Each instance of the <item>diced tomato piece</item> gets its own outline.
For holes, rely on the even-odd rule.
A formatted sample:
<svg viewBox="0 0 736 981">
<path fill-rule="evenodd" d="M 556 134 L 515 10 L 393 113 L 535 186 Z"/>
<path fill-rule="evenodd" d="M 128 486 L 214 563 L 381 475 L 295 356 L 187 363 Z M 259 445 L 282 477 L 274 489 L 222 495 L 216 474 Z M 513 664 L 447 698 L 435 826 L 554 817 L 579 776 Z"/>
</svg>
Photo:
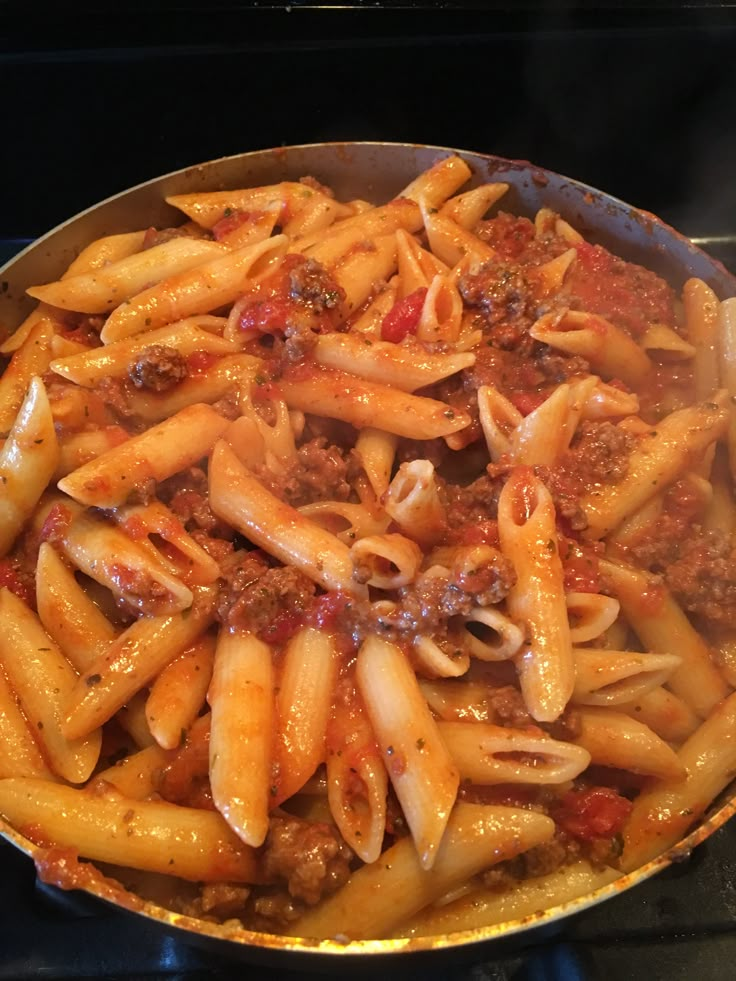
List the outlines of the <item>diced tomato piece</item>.
<svg viewBox="0 0 736 981">
<path fill-rule="evenodd" d="M 17 561 L 9 558 L 0 559 L 0 588 L 6 588 L 30 606 L 34 606 L 35 594 L 32 575 L 23 574 Z"/>
<path fill-rule="evenodd" d="M 55 503 L 50 509 L 40 531 L 39 538 L 39 543 L 50 541 L 56 541 L 63 537 L 72 520 L 72 513 L 67 507 L 60 503 Z"/>
<path fill-rule="evenodd" d="M 611 838 L 620 833 L 632 809 L 632 803 L 608 787 L 592 787 L 581 791 L 570 791 L 563 797 L 559 808 L 554 812 L 553 817 L 559 826 L 575 838 L 590 841 L 599 838 Z"/>
<path fill-rule="evenodd" d="M 508 397 L 510 402 L 516 407 L 523 416 L 528 415 L 537 408 L 547 399 L 549 392 L 526 391 L 511 392 Z"/>
<path fill-rule="evenodd" d="M 215 239 L 219 241 L 254 217 L 253 213 L 237 210 L 232 210 L 212 227 L 212 232 Z"/>
<path fill-rule="evenodd" d="M 415 333 L 418 325 L 427 292 L 427 288 L 419 288 L 402 299 L 397 301 L 384 318 L 382 323 L 381 334 L 383 340 L 398 343 L 404 339 L 407 335 Z"/>
<path fill-rule="evenodd" d="M 293 301 L 277 298 L 270 299 L 256 299 L 241 309 L 239 324 L 240 329 L 244 331 L 258 331 L 271 334 L 283 331 L 294 308 Z"/>
<path fill-rule="evenodd" d="M 194 351 L 189 354 L 186 359 L 186 366 L 189 374 L 198 374 L 205 371 L 218 361 L 219 355 L 204 351 Z"/>
</svg>

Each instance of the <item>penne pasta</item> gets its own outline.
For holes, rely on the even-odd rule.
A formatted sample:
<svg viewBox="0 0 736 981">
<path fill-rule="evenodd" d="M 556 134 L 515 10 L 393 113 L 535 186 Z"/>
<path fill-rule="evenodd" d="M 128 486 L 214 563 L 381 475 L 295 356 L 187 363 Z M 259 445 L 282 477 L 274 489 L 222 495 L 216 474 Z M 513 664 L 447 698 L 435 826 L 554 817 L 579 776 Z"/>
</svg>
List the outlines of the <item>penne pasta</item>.
<svg viewBox="0 0 736 981">
<path fill-rule="evenodd" d="M 686 776 L 685 768 L 672 748 L 645 724 L 624 713 L 598 707 L 587 707 L 578 711 L 578 718 L 581 731 L 575 738 L 575 744 L 587 751 L 593 763 L 625 770 L 663 780 L 679 780 Z"/>
<path fill-rule="evenodd" d="M 145 704 L 145 715 L 149 731 L 157 744 L 164 749 L 171 750 L 180 746 L 183 733 L 187 731 L 198 716 L 204 705 L 213 670 L 215 643 L 210 634 L 205 634 L 180 655 L 166 665 L 152 683 Z"/>
<path fill-rule="evenodd" d="M 374 636 L 367 639 L 360 649 L 356 666 L 357 682 L 392 784 L 410 829 L 421 867 L 427 871 L 433 867 L 457 793 L 459 781 L 458 771 L 446 749 L 412 672 L 400 648 Z"/>
</svg>

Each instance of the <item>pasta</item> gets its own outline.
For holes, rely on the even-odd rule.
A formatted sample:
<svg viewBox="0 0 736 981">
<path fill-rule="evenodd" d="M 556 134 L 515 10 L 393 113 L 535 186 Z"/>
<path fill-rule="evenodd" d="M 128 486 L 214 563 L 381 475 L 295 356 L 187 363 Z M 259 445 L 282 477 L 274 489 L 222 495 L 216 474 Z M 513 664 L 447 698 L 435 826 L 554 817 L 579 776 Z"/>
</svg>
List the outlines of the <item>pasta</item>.
<svg viewBox="0 0 736 981">
<path fill-rule="evenodd" d="M 720 301 L 706 283 L 689 278 L 680 294 L 651 271 L 619 259 L 546 207 L 531 220 L 504 211 L 505 181 L 467 188 L 469 166 L 451 155 L 417 177 L 392 202 L 340 201 L 315 180 L 171 196 L 187 222 L 176 228 L 110 235 L 89 244 L 59 280 L 29 289 L 40 305 L 1 346 L 10 360 L 0 382 L 0 816 L 33 840 L 46 864 L 59 846 L 79 883 L 102 862 L 187 881 L 171 901 L 174 912 L 239 920 L 252 931 L 345 942 L 475 928 L 559 902 L 613 881 L 678 842 L 727 784 L 734 770 L 736 567 L 734 497 L 734 300 Z"/>
</svg>

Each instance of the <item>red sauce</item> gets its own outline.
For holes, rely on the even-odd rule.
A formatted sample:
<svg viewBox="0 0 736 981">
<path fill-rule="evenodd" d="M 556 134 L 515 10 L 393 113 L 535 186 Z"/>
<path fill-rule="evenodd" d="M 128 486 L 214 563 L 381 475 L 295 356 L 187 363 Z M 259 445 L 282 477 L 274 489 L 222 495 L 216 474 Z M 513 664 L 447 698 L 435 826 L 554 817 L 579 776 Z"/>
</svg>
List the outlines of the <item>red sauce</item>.
<svg viewBox="0 0 736 981">
<path fill-rule="evenodd" d="M 517 391 L 509 393 L 508 397 L 510 402 L 516 407 L 523 416 L 527 416 L 544 402 L 549 396 L 549 391 Z"/>
<path fill-rule="evenodd" d="M 632 803 L 608 787 L 593 787 L 588 789 L 577 791 L 570 791 L 563 797 L 559 807 L 555 809 L 553 816 L 557 824 L 570 835 L 581 840 L 590 841 L 600 838 L 610 838 L 620 833 L 632 809 Z"/>
<path fill-rule="evenodd" d="M 195 351 L 186 356 L 186 364 L 188 375 L 195 375 L 206 371 L 211 367 L 219 360 L 219 356 L 210 352 L 202 351 Z"/>
<path fill-rule="evenodd" d="M 564 587 L 566 591 L 586 593 L 601 593 L 601 584 L 599 558 L 592 547 L 575 543 L 575 548 L 567 547 L 561 541 L 559 545 L 562 560 L 564 576 Z"/>
<path fill-rule="evenodd" d="M 566 285 L 576 308 L 600 315 L 636 337 L 640 336 L 650 324 L 658 322 L 674 324 L 674 294 L 670 287 L 651 271 L 613 255 L 601 246 L 584 242 L 576 245 L 577 259 L 568 273 Z"/>
<path fill-rule="evenodd" d="M 419 288 L 402 299 L 397 301 L 383 319 L 381 331 L 382 340 L 398 343 L 410 334 L 415 334 L 418 326 L 427 293 L 427 288 Z"/>
<path fill-rule="evenodd" d="M 39 544 L 43 542 L 53 542 L 62 540 L 72 520 L 72 514 L 68 508 L 59 502 L 53 504 L 41 528 L 39 535 Z"/>
<path fill-rule="evenodd" d="M 483 225 L 484 238 L 503 259 L 519 259 L 535 241 L 535 226 L 531 220 L 504 212 L 500 212 L 497 216 Z"/>
<path fill-rule="evenodd" d="M 235 209 L 215 224 L 212 228 L 212 232 L 215 239 L 219 241 L 243 225 L 249 222 L 254 222 L 264 214 L 258 211 L 252 212 Z"/>
<path fill-rule="evenodd" d="M 10 558 L 2 558 L 0 562 L 0 588 L 7 588 L 27 604 L 35 608 L 35 589 L 33 577 L 28 574 L 24 576 L 18 561 Z"/>
</svg>

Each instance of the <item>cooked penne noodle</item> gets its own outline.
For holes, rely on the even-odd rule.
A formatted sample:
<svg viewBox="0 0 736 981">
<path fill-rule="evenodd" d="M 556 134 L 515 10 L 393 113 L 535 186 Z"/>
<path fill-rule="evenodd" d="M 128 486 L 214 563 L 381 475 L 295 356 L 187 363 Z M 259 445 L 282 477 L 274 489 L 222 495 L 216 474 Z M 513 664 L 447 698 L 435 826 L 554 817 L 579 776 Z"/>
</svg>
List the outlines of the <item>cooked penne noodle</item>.
<svg viewBox="0 0 736 981">
<path fill-rule="evenodd" d="M 425 211 L 424 216 L 426 234 L 432 251 L 448 266 L 453 267 L 466 257 L 478 263 L 486 263 L 495 257 L 495 251 L 475 235 L 444 215 Z"/>
<path fill-rule="evenodd" d="M 194 601 L 190 609 L 168 616 L 145 617 L 133 622 L 86 670 L 75 683 L 67 703 L 67 716 L 63 729 L 68 739 L 76 739 L 91 732 L 108 720 L 139 691 L 156 677 L 165 666 L 188 647 L 209 625 L 214 618 L 214 598 L 211 591 L 204 588 L 195 587 Z"/>
<path fill-rule="evenodd" d="M 383 320 L 395 304 L 397 297 L 397 277 L 393 277 L 362 310 L 357 312 L 349 322 L 351 332 L 366 335 L 371 338 L 381 338 Z"/>
<path fill-rule="evenodd" d="M 386 590 L 397 589 L 414 581 L 421 565 L 422 551 L 416 543 L 403 535 L 393 534 L 371 535 L 360 539 L 351 547 L 351 556 L 355 570 L 354 575 L 357 581 L 372 587 Z"/>
<path fill-rule="evenodd" d="M 519 410 L 494 387 L 486 385 L 478 388 L 477 396 L 480 421 L 490 457 L 493 462 L 499 461 L 500 457 L 511 452 L 511 444 L 512 434 L 522 422 L 523 418 Z"/>
<path fill-rule="evenodd" d="M 373 636 L 364 641 L 359 652 L 356 667 L 358 685 L 391 781 L 410 829 L 421 867 L 426 870 L 432 869 L 457 794 L 459 779 L 458 772 L 440 737 L 438 729 L 419 688 L 414 674 L 399 647 Z"/>
<path fill-rule="evenodd" d="M 470 422 L 469 416 L 462 410 L 454 409 L 439 401 L 402 392 L 380 383 L 370 382 L 353 375 L 334 369 L 321 368 L 304 378 L 286 372 L 279 383 L 279 389 L 290 408 L 348 422 L 357 428 L 369 426 L 412 439 L 430 439 L 447 435 L 465 428 Z"/>
<path fill-rule="evenodd" d="M 563 585 L 563 572 L 558 552 L 554 505 L 548 490 L 528 469 L 519 467 L 513 471 L 500 496 L 498 507 L 499 534 L 502 551 L 513 564 L 518 580 L 506 599 L 512 617 L 528 625 L 530 644 L 518 657 L 517 664 L 524 698 L 531 715 L 538 721 L 554 721 L 563 711 L 572 693 L 574 682 L 574 667 Z"/>
<path fill-rule="evenodd" d="M 416 331 L 416 338 L 423 343 L 452 343 L 459 337 L 463 313 L 462 300 L 455 284 L 448 276 L 438 275 L 431 280 L 422 308 Z M 462 359 L 463 353 L 455 356 Z M 466 353 L 464 357 L 473 357 Z"/>
<path fill-rule="evenodd" d="M 467 164 L 459 156 L 452 155 L 437 161 L 429 170 L 423 172 L 402 191 L 398 198 L 407 198 L 425 205 L 436 210 L 461 187 L 471 176 L 471 171 Z"/>
<path fill-rule="evenodd" d="M 695 386 L 695 397 L 699 400 L 706 400 L 719 386 L 718 318 L 719 312 L 719 301 L 709 286 L 701 280 L 692 278 L 684 284 L 682 295 L 687 335 L 695 349 L 693 366 Z"/>
<path fill-rule="evenodd" d="M 183 409 L 174 416 L 109 451 L 63 478 L 58 484 L 59 489 L 84 505 L 107 508 L 125 504 L 132 492 L 151 480 L 159 482 L 197 462 L 211 450 L 215 442 L 228 426 L 227 420 L 208 405 L 196 404 Z"/>
<path fill-rule="evenodd" d="M 397 269 L 397 252 L 395 234 L 379 236 L 371 242 L 368 247 L 356 247 L 349 250 L 330 268 L 335 281 L 346 292 L 343 307 L 344 315 L 348 316 L 360 308 L 373 294 L 376 283 L 387 282 Z"/>
<path fill-rule="evenodd" d="M 577 251 L 572 248 L 561 254 L 534 268 L 533 273 L 544 295 L 552 295 L 562 289 L 567 272 L 577 257 Z"/>
<path fill-rule="evenodd" d="M 607 708 L 586 707 L 578 710 L 577 715 L 581 731 L 574 739 L 575 744 L 588 752 L 593 763 L 625 770 L 663 780 L 678 780 L 686 775 L 685 768 L 672 748 L 644 723 L 618 711 L 613 711 Z"/>
<path fill-rule="evenodd" d="M 40 547 L 36 569 L 36 597 L 38 616 L 45 631 L 59 647 L 67 659 L 78 672 L 82 673 L 106 650 L 116 637 L 116 630 L 79 584 L 72 571 L 48 542 L 43 542 Z"/>
<path fill-rule="evenodd" d="M 271 788 L 271 765 L 273 753 L 272 719 L 273 713 L 273 674 L 270 648 L 253 635 L 241 632 L 219 633 L 208 700 L 211 710 L 210 759 L 209 771 L 213 802 L 228 824 L 245 843 L 254 847 L 262 845 L 268 831 L 268 813 Z"/>
<path fill-rule="evenodd" d="M 453 813 L 434 868 L 429 872 L 421 865 L 409 841 L 404 838 L 385 852 L 382 861 L 365 866 L 353 875 L 346 885 L 314 910 L 308 912 L 288 928 L 291 935 L 321 938 L 345 937 L 351 939 L 384 937 L 401 923 L 479 872 L 498 862 L 506 860 L 552 838 L 554 823 L 545 816 L 518 809 L 467 804 L 459 804 Z"/>
<path fill-rule="evenodd" d="M 655 688 L 632 702 L 618 705 L 617 710 L 625 713 L 644 724 L 667 742 L 678 744 L 682 743 L 693 733 L 700 723 L 700 718 L 683 700 L 665 688 Z"/>
<path fill-rule="evenodd" d="M 149 391 L 133 391 L 128 394 L 128 402 L 135 416 L 150 424 L 169 419 L 185 409 L 200 403 L 213 403 L 232 394 L 241 402 L 261 364 L 260 359 L 244 354 L 223 356 L 201 372 L 193 373 L 169 390 L 158 393 Z"/>
<path fill-rule="evenodd" d="M 434 277 L 445 273 L 449 270 L 446 265 L 438 259 L 430 252 L 422 248 L 414 237 L 401 229 L 396 232 L 397 247 L 398 283 L 398 297 L 402 299 L 419 289 L 427 288 Z"/>
<path fill-rule="evenodd" d="M 30 731 L 28 724 L 17 702 L 15 693 L 6 679 L 4 672 L 0 668 L 0 780 L 9 777 L 35 777 L 51 780 L 55 779 L 46 764 L 40 750 Z"/>
<path fill-rule="evenodd" d="M 606 649 L 574 648 L 574 656 L 576 676 L 572 699 L 575 703 L 585 705 L 616 705 L 634 700 L 665 683 L 681 664 L 681 658 L 673 654 L 644 654 Z"/>
<path fill-rule="evenodd" d="M 621 866 L 625 871 L 637 868 L 669 848 L 682 838 L 731 779 L 736 763 L 736 694 L 732 694 L 714 708 L 712 712 L 681 748 L 677 755 L 686 772 L 685 778 L 662 780 L 645 789 L 635 801 L 630 817 L 624 829 L 624 849 Z"/>
<path fill-rule="evenodd" d="M 107 426 L 103 428 L 62 437 L 59 441 L 59 461 L 51 482 L 56 482 L 75 470 L 111 449 L 118 446 L 129 438 L 128 434 L 121 426 Z"/>
<path fill-rule="evenodd" d="M 397 929 L 393 935 L 397 937 L 426 937 L 479 929 L 494 924 L 507 923 L 538 915 L 540 910 L 549 911 L 581 896 L 594 893 L 619 877 L 621 873 L 613 868 L 592 866 L 588 861 L 580 860 L 550 873 L 521 881 L 508 889 L 478 888 L 448 904 L 429 905 L 405 925 Z"/>
<path fill-rule="evenodd" d="M 672 361 L 689 360 L 695 357 L 696 350 L 694 346 L 669 326 L 657 323 L 650 326 L 642 336 L 640 342 L 643 349 L 658 361 Z"/>
<path fill-rule="evenodd" d="M 571 619 L 570 626 L 570 633 L 571 641 L 576 644 L 596 640 L 613 625 L 619 615 L 620 609 L 620 603 L 614 598 L 595 593 L 567 592 L 566 597 L 568 615 Z"/>
<path fill-rule="evenodd" d="M 216 322 L 223 326 L 224 319 L 211 317 L 193 317 L 175 324 L 111 343 L 99 348 L 92 348 L 78 354 L 52 361 L 50 366 L 53 371 L 79 385 L 94 387 L 101 379 L 111 377 L 126 377 L 138 358 L 144 354 L 153 345 L 160 345 L 174 349 L 181 355 L 185 356 L 198 352 L 215 355 L 231 354 L 239 350 L 235 343 L 220 336 L 215 332 L 200 325 L 199 321 Z"/>
<path fill-rule="evenodd" d="M 347 218 L 329 228 L 326 233 L 304 236 L 295 243 L 291 250 L 303 253 L 327 266 L 333 265 L 352 251 L 361 251 L 367 244 L 384 237 L 393 237 L 393 233 L 400 231 L 416 232 L 421 228 L 422 222 L 421 212 L 417 205 L 407 200 L 397 199 L 383 206 L 371 209 Z"/>
<path fill-rule="evenodd" d="M 425 547 L 429 546 L 441 538 L 447 528 L 447 518 L 444 506 L 440 498 L 434 467 L 430 461 L 425 459 L 418 459 L 401 465 L 384 496 L 383 503 L 386 512 L 396 523 L 402 531 Z"/>
<path fill-rule="evenodd" d="M 371 536 L 383 536 L 391 522 L 389 516 L 381 511 L 375 512 L 363 504 L 355 504 L 336 501 L 321 501 L 299 507 L 299 512 L 334 535 L 343 543 L 350 546 L 358 540 Z"/>
<path fill-rule="evenodd" d="M 440 210 L 440 214 L 451 219 L 467 230 L 472 230 L 490 209 L 509 189 L 509 185 L 502 182 L 495 182 L 485 184 L 451 198 L 444 203 Z"/>
<path fill-rule="evenodd" d="M 57 329 L 54 323 L 48 318 L 43 318 L 36 323 L 25 340 L 14 353 L 9 364 L 0 377 L 0 434 L 6 434 L 12 426 L 23 401 L 26 396 L 32 379 L 36 376 L 41 377 L 48 368 L 52 357 L 51 343 Z"/>
<path fill-rule="evenodd" d="M 642 348 L 625 332 L 600 316 L 579 311 L 568 310 L 546 314 L 539 318 L 530 330 L 530 335 L 536 340 L 569 354 L 582 356 L 588 361 L 594 370 L 605 378 L 617 378 L 633 386 L 641 385 L 652 370 L 652 363 Z"/>
<path fill-rule="evenodd" d="M 380 498 L 388 488 L 396 450 L 397 438 L 394 434 L 370 427 L 366 427 L 360 430 L 355 446 L 355 452 L 359 459 L 376 497 Z"/>
<path fill-rule="evenodd" d="M 186 531 L 178 517 L 160 501 L 154 500 L 147 504 L 116 508 L 115 520 L 124 532 L 134 541 L 153 543 L 152 537 L 161 544 L 156 549 L 157 558 L 170 574 L 179 578 L 188 585 L 207 585 L 212 583 L 220 576 L 220 569 L 217 563 Z"/>
<path fill-rule="evenodd" d="M 72 848 L 85 858 L 175 876 L 197 882 L 220 881 L 224 877 L 231 882 L 252 882 L 260 880 L 256 855 L 233 834 L 218 813 L 160 802 L 133 800 L 117 795 L 109 797 L 98 796 L 47 781 L 29 778 L 13 778 L 0 781 L 0 814 L 13 823 L 30 829 L 43 841 L 51 840 L 64 848 Z"/>
<path fill-rule="evenodd" d="M 214 660 L 215 642 L 211 635 L 205 634 L 180 655 L 167 664 L 152 683 L 145 703 L 145 716 L 150 733 L 158 745 L 164 749 L 176 749 L 181 743 L 183 733 L 190 728 L 204 705 L 212 674 Z"/>
<path fill-rule="evenodd" d="M 4 670 L 24 713 L 37 737 L 52 771 L 71 783 L 81 783 L 91 775 L 100 754 L 101 731 L 92 725 L 86 733 L 69 736 L 63 732 L 63 712 L 77 681 L 76 673 L 43 629 L 36 615 L 18 597 L 3 587 L 0 591 L 0 670 Z"/>
<path fill-rule="evenodd" d="M 59 448 L 46 390 L 40 378 L 34 377 L 8 437 L 0 451 L 0 557 L 9 551 L 22 528 L 31 515 L 56 470 L 59 457 Z"/>
<path fill-rule="evenodd" d="M 59 534 L 59 547 L 74 566 L 81 572 L 111 590 L 116 599 L 125 601 L 130 607 L 149 613 L 172 613 L 188 608 L 192 602 L 192 590 L 176 575 L 170 573 L 161 559 L 157 550 L 147 541 L 133 540 L 123 531 L 103 518 L 91 515 L 71 502 L 58 505 L 65 519 Z"/>
<path fill-rule="evenodd" d="M 31 296 L 54 307 L 89 314 L 100 314 L 109 312 L 151 286 L 152 282 L 158 282 L 183 273 L 206 262 L 223 256 L 224 248 L 216 243 L 189 237 L 178 237 L 141 252 L 137 252 L 116 262 L 87 273 L 42 286 L 32 287 L 27 291 Z"/>
<path fill-rule="evenodd" d="M 158 745 L 154 744 L 131 754 L 106 769 L 97 772 L 88 787 L 93 790 L 101 789 L 106 790 L 108 785 L 113 787 L 124 797 L 136 800 L 145 800 L 157 792 L 158 778 L 169 760 L 169 754 Z"/>
<path fill-rule="evenodd" d="M 430 637 L 419 636 L 414 640 L 413 649 L 413 657 L 418 674 L 424 677 L 433 678 L 459 677 L 466 673 L 470 665 L 470 657 L 467 651 L 462 649 L 450 639 L 442 647 Z"/>
<path fill-rule="evenodd" d="M 485 723 L 444 721 L 438 723 L 439 732 L 446 747 L 458 767 L 461 779 L 480 785 L 504 783 L 545 784 L 561 784 L 576 778 L 590 764 L 590 755 L 581 744 L 574 746 L 570 743 L 550 738 L 539 730 L 517 729 Z"/>
<path fill-rule="evenodd" d="M 326 757 L 326 733 L 338 671 L 338 653 L 334 636 L 313 627 L 306 627 L 297 632 L 286 648 L 276 695 L 276 729 L 274 753 L 274 776 L 270 794 L 271 807 L 277 806 L 300 790 Z"/>
<path fill-rule="evenodd" d="M 580 501 L 588 519 L 587 536 L 593 538 L 603 537 L 669 484 L 684 473 L 690 461 L 725 433 L 729 415 L 715 403 L 702 403 L 672 413 L 661 420 L 650 436 L 643 436 L 630 456 L 628 473 L 618 483 L 604 488 L 594 486 Z"/>
<path fill-rule="evenodd" d="M 94 241 L 84 248 L 70 265 L 60 279 L 64 280 L 103 268 L 128 257 L 141 250 L 145 244 L 146 231 L 136 231 L 127 233 L 108 235 Z"/>
<path fill-rule="evenodd" d="M 429 354 L 419 345 L 397 344 L 366 338 L 354 332 L 346 334 L 327 334 L 318 338 L 313 355 L 316 362 L 327 367 L 354 374 L 371 381 L 387 384 L 402 391 L 411 392 L 444 379 L 474 364 L 475 356 L 470 353 Z"/>
<path fill-rule="evenodd" d="M 205 228 L 211 229 L 224 217 L 236 212 L 249 212 L 268 209 L 277 203 L 280 207 L 281 219 L 286 214 L 290 217 L 294 216 L 312 200 L 316 194 L 322 195 L 305 185 L 298 182 L 283 182 L 254 188 L 200 192 L 167 196 L 166 202 L 184 213 L 190 219 Z"/>
<path fill-rule="evenodd" d="M 515 464 L 530 466 L 548 466 L 553 464 L 568 447 L 576 426 L 576 419 L 570 417 L 573 415 L 571 387 L 563 383 L 541 405 L 520 421 L 510 436 L 508 454 Z"/>
<path fill-rule="evenodd" d="M 728 688 L 713 662 L 707 645 L 693 627 L 670 593 L 658 580 L 643 572 L 605 560 L 600 567 L 611 582 L 624 614 L 645 647 L 654 653 L 666 653 L 676 651 L 682 662 L 668 679 L 668 687 L 702 717 L 707 717 L 715 705 L 727 696 Z"/>
<path fill-rule="evenodd" d="M 227 444 L 221 441 L 216 446 L 209 466 L 209 482 L 211 505 L 214 512 L 235 527 L 240 529 L 252 542 L 282 561 L 290 563 L 327 589 L 340 589 L 361 595 L 366 589 L 353 580 L 353 566 L 349 549 L 334 536 L 270 493 L 241 463 Z"/>
<path fill-rule="evenodd" d="M 106 322 L 100 336 L 105 344 L 197 315 L 209 313 L 235 300 L 246 288 L 246 284 L 266 268 L 269 261 L 282 254 L 287 244 L 286 236 L 281 235 L 210 258 L 197 265 L 165 277 L 155 285 L 136 293 L 128 301 L 115 309 Z"/>
<path fill-rule="evenodd" d="M 327 749 L 326 764 L 328 801 L 331 815 L 344 839 L 360 858 L 367 863 L 376 862 L 381 852 L 385 832 L 388 783 L 388 776 L 361 698 L 355 689 L 354 680 L 350 675 L 339 684 L 333 707 L 327 722 Z"/>
<path fill-rule="evenodd" d="M 640 404 L 638 395 L 634 393 L 627 393 L 616 387 L 603 382 L 594 376 L 595 382 L 591 389 L 584 391 L 585 399 L 580 416 L 581 420 L 603 419 L 612 417 L 625 416 L 638 413 Z"/>
<path fill-rule="evenodd" d="M 475 658 L 482 661 L 501 661 L 511 659 L 519 653 L 524 643 L 524 631 L 507 616 L 496 609 L 488 608 L 477 608 L 461 618 L 464 628 L 458 630 L 457 637 L 460 644 Z"/>
</svg>

